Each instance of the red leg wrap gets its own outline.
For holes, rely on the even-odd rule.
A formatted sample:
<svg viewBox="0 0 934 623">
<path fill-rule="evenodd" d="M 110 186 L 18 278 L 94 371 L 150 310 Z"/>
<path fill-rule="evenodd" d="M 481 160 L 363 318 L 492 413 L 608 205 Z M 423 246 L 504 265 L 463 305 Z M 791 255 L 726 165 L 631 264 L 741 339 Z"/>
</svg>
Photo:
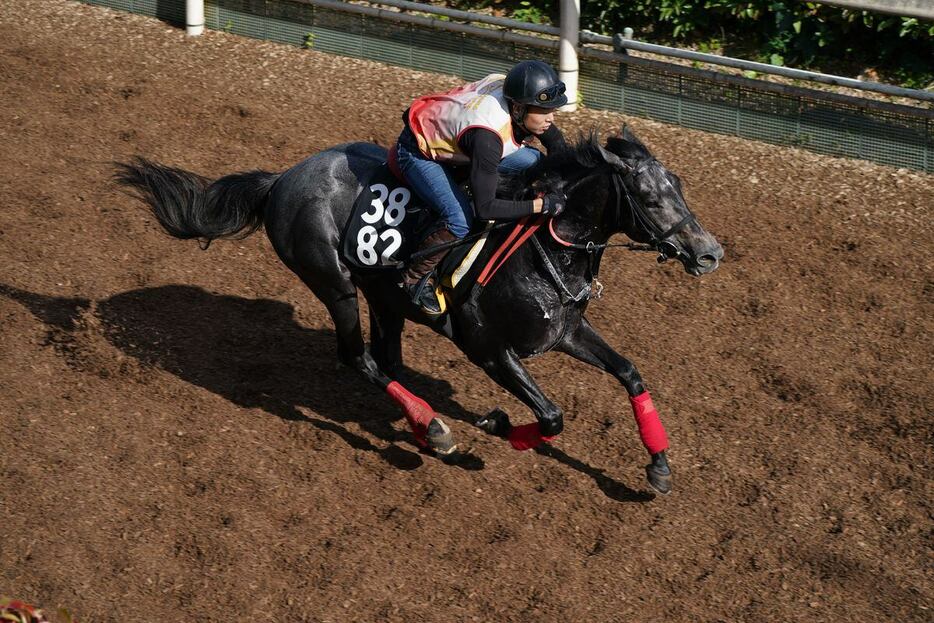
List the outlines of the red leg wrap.
<svg viewBox="0 0 934 623">
<path fill-rule="evenodd" d="M 639 430 L 640 437 L 644 445 L 650 454 L 654 454 L 668 448 L 669 446 L 666 434 L 648 391 L 634 397 L 629 397 Z"/>
<path fill-rule="evenodd" d="M 420 447 L 427 447 L 426 435 L 429 424 L 437 416 L 432 408 L 423 400 L 412 394 L 397 382 L 393 381 L 387 386 L 386 391 L 403 410 L 407 421 Z"/>
<path fill-rule="evenodd" d="M 541 436 L 538 423 L 531 423 L 512 427 L 507 437 L 513 448 L 520 451 L 531 449 L 556 438 L 555 436 Z"/>
</svg>

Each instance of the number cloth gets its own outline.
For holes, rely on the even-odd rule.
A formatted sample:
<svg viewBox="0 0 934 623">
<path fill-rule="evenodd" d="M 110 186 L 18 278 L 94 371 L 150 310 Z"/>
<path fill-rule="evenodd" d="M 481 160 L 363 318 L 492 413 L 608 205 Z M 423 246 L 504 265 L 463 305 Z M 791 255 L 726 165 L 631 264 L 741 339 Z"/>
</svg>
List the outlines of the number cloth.
<svg viewBox="0 0 934 623">
<path fill-rule="evenodd" d="M 342 233 L 341 252 L 346 264 L 359 269 L 398 269 L 399 263 L 409 257 L 425 234 L 433 227 L 437 217 L 432 211 L 424 208 L 424 204 L 383 165 L 377 169 L 355 202 L 353 212 Z"/>
</svg>

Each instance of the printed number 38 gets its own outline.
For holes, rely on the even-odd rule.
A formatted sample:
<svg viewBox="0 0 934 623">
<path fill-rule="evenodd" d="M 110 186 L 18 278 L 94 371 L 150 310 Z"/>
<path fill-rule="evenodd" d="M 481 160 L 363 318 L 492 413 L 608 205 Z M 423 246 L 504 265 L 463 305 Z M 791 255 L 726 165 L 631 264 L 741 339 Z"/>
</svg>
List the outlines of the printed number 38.
<svg viewBox="0 0 934 623">
<path fill-rule="evenodd" d="M 378 195 L 370 202 L 374 212 L 367 211 L 361 215 L 362 220 L 367 224 L 360 229 L 357 236 L 357 254 L 360 261 L 366 265 L 376 265 L 378 258 L 375 247 L 379 240 L 389 243 L 380 255 L 384 261 L 388 261 L 391 256 L 402 245 L 402 236 L 395 227 L 402 223 L 406 215 L 406 207 L 411 197 L 409 189 L 403 187 L 395 188 L 390 192 L 387 186 L 383 184 L 375 184 L 370 187 L 371 191 Z M 389 227 L 378 235 L 375 225 L 381 220 Z"/>
</svg>

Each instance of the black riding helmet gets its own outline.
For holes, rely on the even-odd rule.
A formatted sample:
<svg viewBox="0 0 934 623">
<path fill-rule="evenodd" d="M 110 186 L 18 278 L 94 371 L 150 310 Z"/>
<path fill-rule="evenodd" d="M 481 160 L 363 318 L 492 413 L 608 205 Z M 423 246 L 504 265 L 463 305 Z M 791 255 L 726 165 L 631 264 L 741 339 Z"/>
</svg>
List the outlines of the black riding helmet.
<svg viewBox="0 0 934 623">
<path fill-rule="evenodd" d="M 506 76 L 503 88 L 503 95 L 507 99 L 520 104 L 534 106 L 542 108 L 557 108 L 566 105 L 568 100 L 565 94 L 566 87 L 552 67 L 541 61 L 532 60 L 520 62 L 511 69 Z"/>
</svg>

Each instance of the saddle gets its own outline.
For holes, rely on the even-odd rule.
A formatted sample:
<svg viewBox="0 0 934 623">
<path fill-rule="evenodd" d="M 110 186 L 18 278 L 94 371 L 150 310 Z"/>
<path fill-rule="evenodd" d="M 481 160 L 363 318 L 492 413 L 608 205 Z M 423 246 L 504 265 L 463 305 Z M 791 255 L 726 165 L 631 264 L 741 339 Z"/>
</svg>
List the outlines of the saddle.
<svg viewBox="0 0 934 623">
<path fill-rule="evenodd" d="M 421 242 L 438 227 L 438 217 L 406 184 L 396 162 L 394 147 L 387 161 L 376 168 L 355 201 L 352 213 L 343 230 L 339 247 L 344 262 L 354 270 L 365 272 L 402 270 Z M 496 224 L 491 221 L 475 222 L 469 236 L 472 241 L 452 247 L 438 268 L 438 298 L 444 311 L 448 303 L 460 301 L 468 295 L 476 282 L 483 286 L 509 255 L 537 229 L 538 224 L 531 225 L 524 218 L 518 224 L 501 249 L 496 251 L 482 270 L 471 270 L 486 244 L 489 233 Z"/>
</svg>

